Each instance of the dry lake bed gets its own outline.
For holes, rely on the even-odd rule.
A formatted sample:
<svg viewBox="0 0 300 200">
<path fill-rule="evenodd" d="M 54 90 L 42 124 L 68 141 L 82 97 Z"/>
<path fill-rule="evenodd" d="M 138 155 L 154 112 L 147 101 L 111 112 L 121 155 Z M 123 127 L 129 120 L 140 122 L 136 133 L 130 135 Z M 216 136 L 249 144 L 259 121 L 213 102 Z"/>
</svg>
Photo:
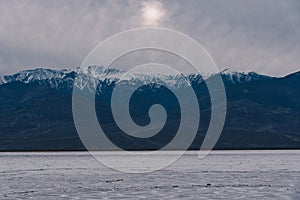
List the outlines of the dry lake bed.
<svg viewBox="0 0 300 200">
<path fill-rule="evenodd" d="M 103 165 L 86 152 L 20 152 L 14 153 L 6 152 L 0 153 L 0 199 L 154 199 L 251 199 L 300 199 L 300 150 L 272 150 L 268 151 L 214 151 L 203 159 L 198 159 L 198 152 L 190 151 L 170 166 L 154 172 L 138 174 L 132 174 L 116 171 Z M 117 159 L 116 155 L 112 152 L 111 159 Z M 156 155 L 158 160 L 163 159 L 165 155 L 161 157 Z"/>
</svg>

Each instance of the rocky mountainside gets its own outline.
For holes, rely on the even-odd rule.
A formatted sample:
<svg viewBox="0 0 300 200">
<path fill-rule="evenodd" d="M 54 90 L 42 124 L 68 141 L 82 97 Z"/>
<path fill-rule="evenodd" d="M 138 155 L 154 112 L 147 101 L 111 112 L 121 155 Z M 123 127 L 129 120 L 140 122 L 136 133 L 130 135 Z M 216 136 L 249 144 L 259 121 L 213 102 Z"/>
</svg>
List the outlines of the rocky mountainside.
<svg viewBox="0 0 300 200">
<path fill-rule="evenodd" d="M 77 134 L 72 115 L 72 88 L 79 69 L 69 70 L 53 70 L 40 68 L 40 69 L 23 71 L 13 75 L 0 76 L 0 150 L 83 150 L 84 148 Z M 270 77 L 251 72 L 232 72 L 228 69 L 221 72 L 227 95 L 227 116 L 224 129 L 220 139 L 215 148 L 220 149 L 235 149 L 300 148 L 300 72 L 283 77 Z M 94 66 L 89 68 L 89 74 L 94 80 L 94 86 L 97 86 L 98 92 L 96 96 L 96 109 L 99 121 L 104 130 L 108 131 L 109 137 L 119 146 L 125 149 L 159 149 L 174 136 L 170 135 L 178 128 L 176 124 L 180 123 L 180 111 L 178 103 L 165 87 L 146 85 L 135 96 L 135 100 L 130 107 L 132 116 L 138 124 L 146 125 L 149 121 L 145 104 L 161 103 L 169 113 L 165 133 L 162 137 L 155 140 L 145 140 L 142 144 L 123 134 L 114 122 L 110 109 L 110 96 L 117 80 L 125 72 L 114 69 L 104 70 L 106 69 Z M 191 149 L 199 148 L 205 134 L 210 121 L 210 98 L 204 80 L 212 77 L 203 78 L 198 74 L 187 74 L 186 78 L 190 81 L 199 101 L 201 119 L 197 137 L 192 145 Z M 180 77 L 173 75 L 150 75 L 132 74 L 127 81 L 129 85 L 154 79 L 159 79 L 177 90 L 184 90 Z M 152 98 L 153 94 L 157 98 Z"/>
</svg>

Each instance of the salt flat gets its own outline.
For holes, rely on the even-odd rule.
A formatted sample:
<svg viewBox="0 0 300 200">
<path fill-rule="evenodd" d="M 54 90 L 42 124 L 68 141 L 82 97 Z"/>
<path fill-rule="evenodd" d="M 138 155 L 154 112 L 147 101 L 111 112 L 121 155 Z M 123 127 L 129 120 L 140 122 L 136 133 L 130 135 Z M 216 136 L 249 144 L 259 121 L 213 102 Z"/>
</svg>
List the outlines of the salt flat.
<svg viewBox="0 0 300 200">
<path fill-rule="evenodd" d="M 203 159 L 198 159 L 198 152 L 190 151 L 169 167 L 156 171 L 144 174 L 130 174 L 116 171 L 107 167 L 100 163 L 86 152 L 52 152 L 30 153 L 26 152 L 10 153 L 0 153 L 0 199 L 250 199 L 300 199 L 300 150 L 284 150 L 278 151 L 271 150 L 269 151 L 215 151 Z M 107 153 L 113 159 L 118 159 L 116 153 Z M 165 153 L 160 158 L 158 154 L 158 159 L 164 159 Z"/>
</svg>

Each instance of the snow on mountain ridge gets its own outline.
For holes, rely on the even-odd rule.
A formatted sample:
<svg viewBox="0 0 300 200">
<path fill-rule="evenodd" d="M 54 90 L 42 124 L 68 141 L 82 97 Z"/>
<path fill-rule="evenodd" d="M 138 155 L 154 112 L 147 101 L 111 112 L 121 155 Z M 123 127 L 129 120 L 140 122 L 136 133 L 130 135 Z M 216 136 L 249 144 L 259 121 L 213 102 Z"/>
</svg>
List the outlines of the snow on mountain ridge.
<svg viewBox="0 0 300 200">
<path fill-rule="evenodd" d="M 224 78 L 225 77 L 233 83 L 243 82 L 247 82 L 255 80 L 266 79 L 273 78 L 268 76 L 262 75 L 257 73 L 252 71 L 253 72 L 241 72 L 233 71 L 228 68 L 222 71 L 221 72 L 221 76 L 222 74 Z"/>
<path fill-rule="evenodd" d="M 112 68 L 107 69 L 103 67 L 99 66 L 90 66 L 83 72 L 80 67 L 73 69 L 65 70 L 55 70 L 51 69 L 39 68 L 31 70 L 25 70 L 18 73 L 12 75 L 0 76 L 0 85 L 3 84 L 18 81 L 25 83 L 28 83 L 36 81 L 47 81 L 52 88 L 58 87 L 59 83 L 63 80 L 70 80 L 73 84 L 74 79 L 79 73 L 83 73 L 86 75 L 85 77 L 92 81 L 92 85 L 96 86 L 99 80 L 104 82 L 111 83 L 115 81 L 125 81 L 130 84 L 134 85 L 136 81 L 147 82 L 159 82 L 158 79 L 169 85 L 175 87 L 179 87 L 184 84 L 185 81 L 201 82 L 213 76 L 203 77 L 199 74 L 189 74 L 184 77 L 180 75 L 154 74 L 143 74 L 131 72 L 127 73 L 118 69 Z M 252 80 L 257 80 L 263 78 L 270 78 L 270 77 L 258 74 L 254 72 L 237 72 L 226 69 L 220 72 L 223 78 L 225 78 L 233 83 L 242 82 L 248 82 Z"/>
<path fill-rule="evenodd" d="M 71 71 L 69 70 L 56 70 L 40 68 L 36 68 L 38 69 L 30 70 L 25 70 L 12 75 L 8 75 L 2 76 L 3 83 L 4 81 L 5 83 L 17 81 L 28 83 L 34 80 L 44 80 L 58 78 L 64 78 L 65 75 Z"/>
</svg>

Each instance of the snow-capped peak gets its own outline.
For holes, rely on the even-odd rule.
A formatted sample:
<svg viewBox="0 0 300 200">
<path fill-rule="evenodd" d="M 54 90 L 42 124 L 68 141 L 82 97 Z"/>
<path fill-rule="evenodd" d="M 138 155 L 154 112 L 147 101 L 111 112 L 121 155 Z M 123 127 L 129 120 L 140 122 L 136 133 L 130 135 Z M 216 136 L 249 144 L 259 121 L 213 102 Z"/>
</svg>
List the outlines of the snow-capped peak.
<svg viewBox="0 0 300 200">
<path fill-rule="evenodd" d="M 67 82 L 71 86 L 74 82 L 75 77 L 80 73 L 86 78 L 83 78 L 92 82 L 93 87 L 97 87 L 98 81 L 103 81 L 107 83 L 111 83 L 115 81 L 127 81 L 128 84 L 135 84 L 138 82 L 146 82 L 144 83 L 154 82 L 158 83 L 162 81 L 168 85 L 175 87 L 180 87 L 187 84 L 186 83 L 187 80 L 194 83 L 199 83 L 209 78 L 210 77 L 203 77 L 199 74 L 189 74 L 184 77 L 180 75 L 169 74 L 146 74 L 135 72 L 128 72 L 113 68 L 107 68 L 99 66 L 91 66 L 83 70 L 79 67 L 74 69 L 64 70 L 57 70 L 40 68 L 31 70 L 25 70 L 18 73 L 12 75 L 0 76 L 0 85 L 3 84 L 17 81 L 25 83 L 37 82 L 37 81 L 45 83 L 51 87 L 56 89 L 60 85 L 62 81 Z M 253 80 L 257 80 L 270 77 L 258 74 L 254 72 L 241 72 L 231 71 L 230 69 L 226 69 L 220 72 L 223 78 L 233 83 L 244 82 L 248 82 Z"/>
<path fill-rule="evenodd" d="M 241 72 L 233 71 L 227 68 L 228 69 L 224 69 L 226 70 L 221 71 L 221 75 L 229 80 L 234 83 L 241 82 L 247 82 L 255 80 L 265 79 L 267 78 L 271 78 L 271 77 L 263 75 L 257 74 L 257 73 L 252 71 L 250 72 Z"/>
<path fill-rule="evenodd" d="M 70 70 L 56 70 L 40 68 L 36 68 L 38 69 L 30 70 L 25 70 L 15 74 L 11 75 L 2 76 L 1 80 L 2 80 L 3 83 L 13 82 L 15 81 L 19 81 L 24 83 L 28 83 L 34 80 L 44 80 L 58 78 L 63 78 L 66 74 L 70 72 Z"/>
</svg>

